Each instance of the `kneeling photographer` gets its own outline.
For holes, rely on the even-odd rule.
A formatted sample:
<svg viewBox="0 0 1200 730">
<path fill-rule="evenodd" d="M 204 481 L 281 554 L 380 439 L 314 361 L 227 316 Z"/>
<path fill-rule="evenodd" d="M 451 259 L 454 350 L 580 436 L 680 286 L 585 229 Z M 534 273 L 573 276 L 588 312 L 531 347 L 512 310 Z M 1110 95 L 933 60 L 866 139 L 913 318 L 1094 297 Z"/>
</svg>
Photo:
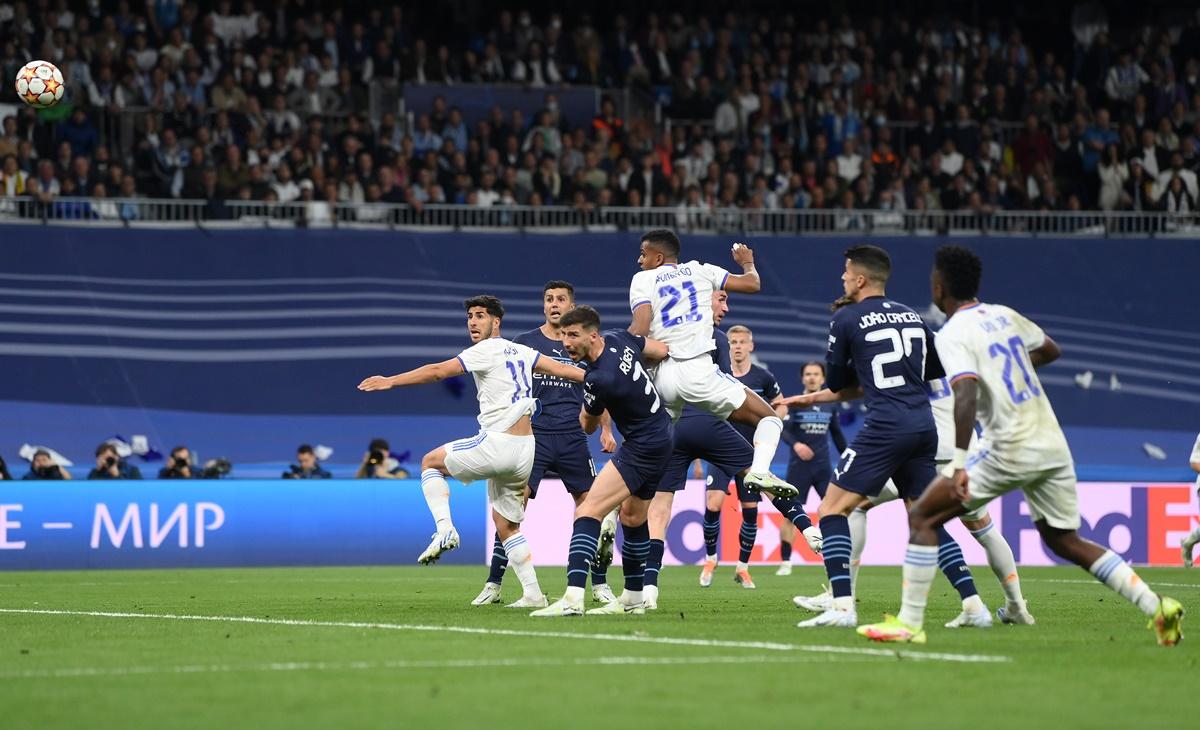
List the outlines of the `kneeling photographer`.
<svg viewBox="0 0 1200 730">
<path fill-rule="evenodd" d="M 68 471 L 57 463 L 49 452 L 43 449 L 38 449 L 32 457 L 29 471 L 23 476 L 21 480 L 68 480 L 72 478 Z"/>
<path fill-rule="evenodd" d="M 332 474 L 321 466 L 311 445 L 303 444 L 297 449 L 297 464 L 290 466 L 289 470 L 282 473 L 282 479 L 332 479 Z"/>
<path fill-rule="evenodd" d="M 116 479 L 125 480 L 139 480 L 143 478 L 138 467 L 129 464 L 119 456 L 116 445 L 105 441 L 96 448 L 96 466 L 89 473 L 86 479 L 93 480 Z"/>
<path fill-rule="evenodd" d="M 368 478 L 401 479 L 408 478 L 408 472 L 401 467 L 398 461 L 391 456 L 389 443 L 383 438 L 376 438 L 371 441 L 367 452 L 355 475 L 356 479 Z"/>
<path fill-rule="evenodd" d="M 177 446 L 172 450 L 167 464 L 158 472 L 158 479 L 192 479 L 198 476 L 193 470 L 190 451 L 187 446 Z"/>
</svg>

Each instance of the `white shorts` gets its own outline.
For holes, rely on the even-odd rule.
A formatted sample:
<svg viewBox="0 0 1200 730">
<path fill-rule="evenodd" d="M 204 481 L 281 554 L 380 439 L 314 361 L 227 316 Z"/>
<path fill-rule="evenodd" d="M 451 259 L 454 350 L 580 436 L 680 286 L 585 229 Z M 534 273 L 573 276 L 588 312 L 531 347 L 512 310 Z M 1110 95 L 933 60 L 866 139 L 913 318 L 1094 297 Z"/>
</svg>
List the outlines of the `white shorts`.
<svg viewBox="0 0 1200 730">
<path fill-rule="evenodd" d="M 1023 469 L 1018 472 L 999 464 L 984 451 L 968 469 L 970 499 L 963 503 L 968 510 L 984 506 L 993 499 L 1015 490 L 1023 490 L 1031 517 L 1035 522 L 1044 520 L 1049 526 L 1064 530 L 1077 530 L 1081 524 L 1077 496 L 1075 471 L 1072 464 L 1040 470 Z"/>
<path fill-rule="evenodd" d="M 734 377 L 721 371 L 709 354 L 705 354 L 685 360 L 677 360 L 669 357 L 659 364 L 654 375 L 654 384 L 672 419 L 678 419 L 685 404 L 690 404 L 700 408 L 723 420 L 746 401 L 746 387 Z"/>
<path fill-rule="evenodd" d="M 444 444 L 446 452 L 445 463 L 450 474 L 464 484 L 481 479 L 488 479 L 488 495 L 494 510 L 510 522 L 521 523 L 524 517 L 524 491 L 534 464 L 536 445 L 534 435 L 519 436 L 500 432 L 481 431 L 477 436 Z"/>
<path fill-rule="evenodd" d="M 893 481 L 889 479 L 884 486 L 878 495 L 867 497 L 872 507 L 899 499 L 899 494 L 898 489 Z M 967 513 L 960 516 L 960 520 L 971 521 L 978 521 L 988 514 L 986 503 L 973 508 L 969 508 Z M 939 467 L 948 462 L 938 462 Z"/>
</svg>

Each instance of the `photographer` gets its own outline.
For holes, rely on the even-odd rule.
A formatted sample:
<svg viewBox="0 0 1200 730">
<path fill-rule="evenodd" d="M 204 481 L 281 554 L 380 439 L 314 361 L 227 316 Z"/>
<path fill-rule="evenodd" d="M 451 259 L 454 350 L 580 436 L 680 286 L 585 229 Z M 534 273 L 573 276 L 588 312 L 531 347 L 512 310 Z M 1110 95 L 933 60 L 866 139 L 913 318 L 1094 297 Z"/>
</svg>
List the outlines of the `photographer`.
<svg viewBox="0 0 1200 730">
<path fill-rule="evenodd" d="M 304 443 L 297 449 L 297 464 L 290 466 L 289 471 L 283 472 L 282 479 L 332 479 L 332 474 L 323 468 L 319 463 L 312 446 Z"/>
<path fill-rule="evenodd" d="M 370 441 L 369 449 L 355 474 L 356 479 L 369 478 L 402 479 L 410 476 L 390 454 L 390 448 L 388 442 L 380 437 Z"/>
<path fill-rule="evenodd" d="M 2 457 L 0 457 L 0 481 L 9 481 L 13 480 L 6 463 Z"/>
<path fill-rule="evenodd" d="M 185 446 L 178 446 L 171 451 L 169 462 L 158 472 L 158 479 L 191 479 L 197 476 L 193 470 L 191 462 L 189 449 Z"/>
<path fill-rule="evenodd" d="M 48 451 L 40 449 L 34 453 L 29 472 L 23 476 L 21 480 L 71 480 L 71 475 L 55 462 Z"/>
<path fill-rule="evenodd" d="M 91 470 L 87 476 L 87 480 L 108 479 L 141 480 L 142 476 L 139 469 L 135 466 L 129 464 L 120 458 L 114 445 L 105 441 L 96 448 L 96 467 Z"/>
</svg>

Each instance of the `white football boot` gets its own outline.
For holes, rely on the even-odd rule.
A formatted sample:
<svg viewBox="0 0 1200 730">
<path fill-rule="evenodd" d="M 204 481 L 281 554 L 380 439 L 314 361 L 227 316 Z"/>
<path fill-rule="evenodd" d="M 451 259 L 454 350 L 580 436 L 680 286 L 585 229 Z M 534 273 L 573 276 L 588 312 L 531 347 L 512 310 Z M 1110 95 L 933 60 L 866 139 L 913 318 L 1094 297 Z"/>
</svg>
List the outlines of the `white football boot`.
<svg viewBox="0 0 1200 730">
<path fill-rule="evenodd" d="M 501 585 L 491 582 L 487 582 L 478 596 L 471 601 L 471 605 L 478 606 L 501 603 Z"/>
<path fill-rule="evenodd" d="M 571 601 L 565 596 L 546 607 L 531 612 L 530 617 L 566 617 L 581 616 L 585 613 L 582 600 L 575 602 Z"/>
<path fill-rule="evenodd" d="M 599 603 L 607 603 L 616 600 L 616 596 L 609 585 L 605 583 L 592 586 L 592 601 Z"/>
<path fill-rule="evenodd" d="M 433 563 L 444 553 L 457 548 L 460 544 L 460 538 L 455 528 L 451 526 L 447 530 L 435 533 L 430 544 L 418 558 L 418 563 L 426 565 Z"/>
<path fill-rule="evenodd" d="M 833 605 L 833 597 L 829 587 L 824 587 L 823 593 L 812 596 L 794 596 L 793 601 L 796 606 L 813 612 L 822 613 L 831 609 Z"/>
<path fill-rule="evenodd" d="M 519 599 L 513 603 L 507 604 L 507 608 L 546 608 L 548 605 L 548 601 L 544 594 L 539 593 L 535 595 L 524 595 Z"/>
<path fill-rule="evenodd" d="M 844 611 L 831 608 L 830 609 L 810 619 L 797 623 L 798 628 L 834 627 L 841 628 L 855 628 L 857 624 L 856 610 Z"/>
</svg>

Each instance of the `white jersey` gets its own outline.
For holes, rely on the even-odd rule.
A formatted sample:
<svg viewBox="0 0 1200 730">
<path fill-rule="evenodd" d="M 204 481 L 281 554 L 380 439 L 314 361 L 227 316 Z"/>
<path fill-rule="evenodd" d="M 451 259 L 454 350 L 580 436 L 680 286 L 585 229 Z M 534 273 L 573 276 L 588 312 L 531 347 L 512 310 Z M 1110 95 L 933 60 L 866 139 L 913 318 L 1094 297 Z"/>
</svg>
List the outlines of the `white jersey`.
<svg viewBox="0 0 1200 730">
<path fill-rule="evenodd" d="M 629 303 L 632 312 L 642 305 L 649 305 L 653 311 L 648 337 L 665 342 L 670 346 L 671 359 L 684 360 L 708 353 L 715 349 L 711 301 L 713 292 L 723 289 L 730 273 L 721 267 L 692 260 L 681 264 L 666 264 L 656 269 L 636 273 L 631 281 Z"/>
<path fill-rule="evenodd" d="M 482 431 L 505 432 L 524 415 L 532 414 L 536 406 L 536 400 L 532 398 L 532 369 L 541 354 L 531 348 L 499 337 L 482 340 L 460 353 L 457 357 L 466 372 L 471 373 L 475 381 L 480 411 L 478 418 Z"/>
<path fill-rule="evenodd" d="M 1068 445 L 1046 394 L 1029 359 L 1028 352 L 1044 345 L 1046 335 L 1038 326 L 1006 306 L 982 303 L 959 309 L 947 322 L 936 336 L 935 345 L 950 384 L 963 377 L 976 377 L 979 383 L 977 418 L 984 430 L 977 451 L 987 451 L 988 459 L 1016 471 L 1041 471 L 1072 464 Z"/>
<path fill-rule="evenodd" d="M 1190 462 L 1195 463 L 1200 463 L 1200 435 L 1198 435 L 1190 457 Z M 1200 475 L 1197 476 L 1196 485 L 1197 489 L 1200 490 Z"/>
</svg>

